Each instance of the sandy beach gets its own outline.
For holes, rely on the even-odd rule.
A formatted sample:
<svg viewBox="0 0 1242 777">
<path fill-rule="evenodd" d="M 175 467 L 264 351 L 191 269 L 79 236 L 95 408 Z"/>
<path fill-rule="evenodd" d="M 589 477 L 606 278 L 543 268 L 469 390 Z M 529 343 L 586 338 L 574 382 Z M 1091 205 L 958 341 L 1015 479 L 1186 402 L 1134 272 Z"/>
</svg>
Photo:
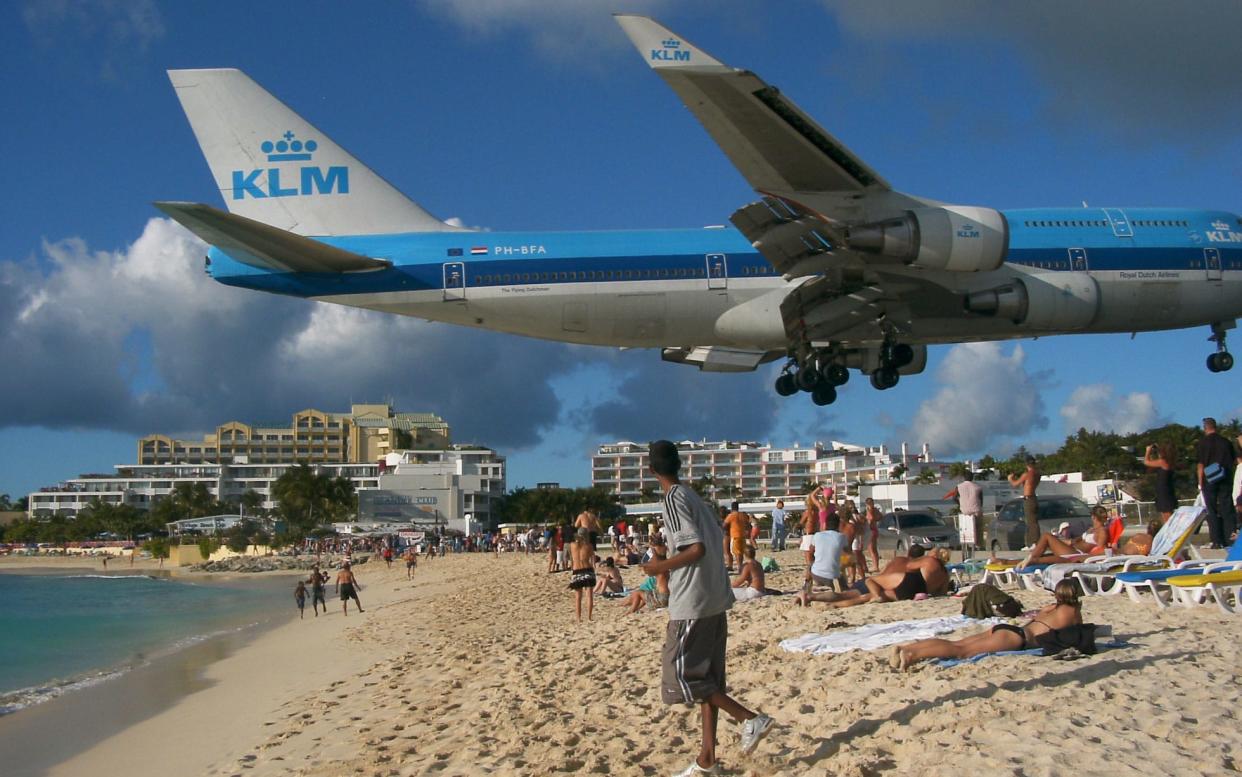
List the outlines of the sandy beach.
<svg viewBox="0 0 1242 777">
<path fill-rule="evenodd" d="M 366 564 L 358 569 L 366 614 L 341 617 L 339 601 L 331 600 L 330 615 L 285 623 L 202 670 L 202 687 L 160 712 L 56 766 L 52 775 L 173 775 L 660 774 L 684 769 L 697 749 L 697 713 L 661 704 L 657 684 L 665 612 L 623 616 L 620 601 L 596 599 L 595 622 L 574 624 L 566 574 L 548 575 L 542 556 L 470 554 L 422 562 L 412 584 L 401 565 Z M 1242 739 L 1237 720 L 1239 639 L 1242 623 L 1212 608 L 1161 610 L 1117 597 L 1085 599 L 1084 620 L 1108 625 L 1131 645 L 1072 663 L 1015 655 L 949 668 L 924 666 L 903 675 L 889 668 L 885 651 L 818 656 L 785 652 L 777 644 L 784 638 L 872 623 L 958 614 L 961 601 L 947 598 L 834 611 L 798 608 L 787 595 L 735 606 L 730 617 L 729 682 L 739 701 L 774 716 L 778 724 L 750 757 L 739 754 L 733 724 L 722 720 L 719 758 L 729 774 L 866 775 L 952 769 L 964 774 L 1057 775 L 1221 774 L 1233 772 Z M 793 590 L 801 577 L 800 553 L 778 554 L 786 570 L 768 577 L 771 587 Z M 1023 592 L 1018 596 L 1028 609 L 1050 602 L 1050 594 Z M 636 586 L 642 573 L 630 568 L 625 581 Z"/>
</svg>

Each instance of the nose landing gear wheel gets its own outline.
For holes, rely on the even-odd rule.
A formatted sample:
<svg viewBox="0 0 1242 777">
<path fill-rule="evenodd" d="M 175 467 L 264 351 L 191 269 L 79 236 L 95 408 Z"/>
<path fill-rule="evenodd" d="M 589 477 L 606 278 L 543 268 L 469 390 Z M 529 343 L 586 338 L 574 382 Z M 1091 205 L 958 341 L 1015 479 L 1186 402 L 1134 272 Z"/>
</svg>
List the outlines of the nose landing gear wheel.
<svg viewBox="0 0 1242 777">
<path fill-rule="evenodd" d="M 819 406 L 824 406 L 832 404 L 837 398 L 837 393 L 835 388 L 830 385 L 821 385 L 812 391 L 812 401 Z"/>
<path fill-rule="evenodd" d="M 799 389 L 794 375 L 788 373 L 784 373 L 777 378 L 775 386 L 778 395 L 783 396 L 790 396 L 798 392 Z"/>
<path fill-rule="evenodd" d="M 1228 351 L 1222 351 L 1210 355 L 1207 359 L 1207 366 L 1210 371 L 1215 373 L 1228 371 L 1233 367 L 1233 357 Z"/>
</svg>

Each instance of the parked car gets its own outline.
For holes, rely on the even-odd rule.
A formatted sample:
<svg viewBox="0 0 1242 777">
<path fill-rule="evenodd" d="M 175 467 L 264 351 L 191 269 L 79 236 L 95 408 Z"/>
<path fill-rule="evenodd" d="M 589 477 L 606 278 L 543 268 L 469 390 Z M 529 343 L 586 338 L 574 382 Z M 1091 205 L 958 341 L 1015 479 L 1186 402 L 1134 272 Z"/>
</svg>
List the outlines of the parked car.
<svg viewBox="0 0 1242 777">
<path fill-rule="evenodd" d="M 1041 533 L 1056 532 L 1061 523 L 1069 523 L 1069 537 L 1079 537 L 1091 527 L 1091 508 L 1080 499 L 1070 496 L 1038 496 L 1038 521 Z M 988 525 L 988 546 L 992 552 L 1021 550 L 1025 545 L 1026 527 L 1024 513 L 1024 499 L 1019 497 L 1004 504 Z"/>
<path fill-rule="evenodd" d="M 953 549 L 960 549 L 959 535 L 956 527 L 934 510 L 894 511 L 884 514 L 880 522 L 878 545 L 882 553 L 895 553 L 895 555 L 905 555 L 912 545 L 917 544 L 925 548 L 942 547 Z"/>
</svg>

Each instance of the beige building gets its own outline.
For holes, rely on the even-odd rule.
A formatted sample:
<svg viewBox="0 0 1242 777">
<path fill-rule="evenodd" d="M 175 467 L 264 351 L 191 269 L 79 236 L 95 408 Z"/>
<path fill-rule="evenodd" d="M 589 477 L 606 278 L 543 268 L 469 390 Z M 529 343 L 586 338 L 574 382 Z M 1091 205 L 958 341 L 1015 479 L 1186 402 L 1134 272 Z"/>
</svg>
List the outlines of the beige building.
<svg viewBox="0 0 1242 777">
<path fill-rule="evenodd" d="M 137 460 L 140 465 L 229 463 L 281 464 L 303 462 L 375 463 L 391 451 L 403 449 L 441 449 L 449 446 L 451 439 L 449 424 L 433 413 L 395 413 L 389 404 L 354 404 L 349 413 L 331 413 L 313 409 L 302 410 L 292 415 L 291 423 L 270 423 L 248 424 L 237 421 L 226 422 L 199 440 L 182 440 L 154 433 L 139 439 Z"/>
</svg>

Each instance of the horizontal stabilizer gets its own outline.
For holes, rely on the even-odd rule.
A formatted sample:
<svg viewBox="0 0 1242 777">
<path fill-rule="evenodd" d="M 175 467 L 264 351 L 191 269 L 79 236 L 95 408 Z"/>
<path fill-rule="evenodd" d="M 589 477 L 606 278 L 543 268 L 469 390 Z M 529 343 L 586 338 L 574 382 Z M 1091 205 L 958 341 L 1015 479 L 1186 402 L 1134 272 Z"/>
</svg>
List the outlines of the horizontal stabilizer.
<svg viewBox="0 0 1242 777">
<path fill-rule="evenodd" d="M 224 212 L 204 204 L 176 202 L 156 202 L 155 206 L 205 241 L 225 252 L 238 261 L 262 269 L 289 272 L 343 273 L 382 269 L 390 266 L 390 262 L 357 254 L 244 217 Z"/>
</svg>

